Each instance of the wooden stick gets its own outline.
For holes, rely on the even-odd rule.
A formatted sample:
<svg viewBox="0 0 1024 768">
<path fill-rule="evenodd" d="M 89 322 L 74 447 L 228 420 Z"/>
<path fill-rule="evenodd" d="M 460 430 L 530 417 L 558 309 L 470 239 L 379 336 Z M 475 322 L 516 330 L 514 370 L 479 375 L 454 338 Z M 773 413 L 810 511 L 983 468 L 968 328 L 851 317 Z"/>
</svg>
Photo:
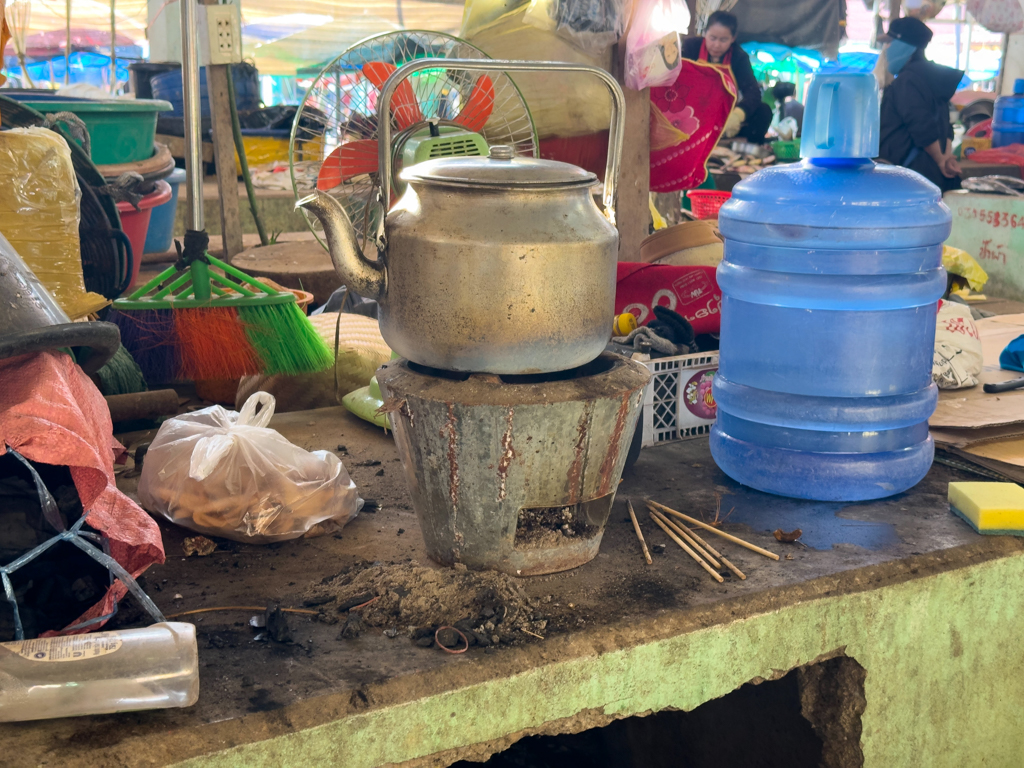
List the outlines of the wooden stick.
<svg viewBox="0 0 1024 768">
<path fill-rule="evenodd" d="M 723 556 L 702 538 L 692 530 L 678 523 L 678 527 L 681 528 L 708 551 L 717 558 L 732 572 L 742 580 L 746 579 L 745 575 L 727 559 Z"/>
<path fill-rule="evenodd" d="M 627 500 L 628 510 L 636 535 L 641 545 L 644 556 L 648 565 L 651 565 L 653 562 L 641 530 L 631 501 Z"/>
<path fill-rule="evenodd" d="M 685 543 L 677 536 L 652 512 L 651 517 L 657 525 L 663 529 L 665 533 L 699 564 L 717 581 L 721 583 L 725 580 L 715 571 L 703 560 Z"/>
<path fill-rule="evenodd" d="M 721 565 L 717 560 L 695 541 L 693 537 L 686 531 L 669 518 L 662 514 L 657 512 L 651 512 L 657 517 L 666 524 L 686 542 L 704 559 L 716 570 L 721 570 Z"/>
<path fill-rule="evenodd" d="M 781 558 L 776 554 L 745 541 L 728 533 L 719 530 L 708 524 L 652 501 L 648 500 L 647 504 L 665 513 L 670 514 L 687 522 L 709 531 L 750 550 L 758 553 L 776 561 Z"/>
</svg>

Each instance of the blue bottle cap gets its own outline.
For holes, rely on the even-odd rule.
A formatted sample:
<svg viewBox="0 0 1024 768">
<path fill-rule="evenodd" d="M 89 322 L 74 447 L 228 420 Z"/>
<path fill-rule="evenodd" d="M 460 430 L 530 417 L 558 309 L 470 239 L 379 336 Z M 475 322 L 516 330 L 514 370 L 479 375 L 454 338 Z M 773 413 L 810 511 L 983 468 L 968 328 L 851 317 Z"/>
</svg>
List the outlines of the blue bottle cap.
<svg viewBox="0 0 1024 768">
<path fill-rule="evenodd" d="M 1014 95 L 1024 95 L 1024 78 L 1019 78 L 1014 81 L 1013 92 Z"/>
<path fill-rule="evenodd" d="M 880 119 L 878 89 L 874 75 L 870 73 L 823 73 L 815 76 L 809 88 L 802 127 L 801 157 L 808 159 L 844 159 L 877 157 L 879 150 L 879 125 Z"/>
</svg>

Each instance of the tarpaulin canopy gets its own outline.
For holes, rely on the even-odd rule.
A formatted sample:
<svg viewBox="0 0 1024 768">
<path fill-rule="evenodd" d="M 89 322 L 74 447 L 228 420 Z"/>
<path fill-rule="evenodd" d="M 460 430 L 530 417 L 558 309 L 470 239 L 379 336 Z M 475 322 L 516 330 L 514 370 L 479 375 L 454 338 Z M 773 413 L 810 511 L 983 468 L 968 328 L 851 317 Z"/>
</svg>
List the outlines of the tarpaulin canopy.
<svg viewBox="0 0 1024 768">
<path fill-rule="evenodd" d="M 730 10 L 737 16 L 739 23 L 739 39 L 741 43 L 756 41 L 763 43 L 776 43 L 795 48 L 803 47 L 819 51 L 828 59 L 834 59 L 838 54 L 842 33 L 841 21 L 845 18 L 845 0 L 758 0 L 742 0 Z"/>
<path fill-rule="evenodd" d="M 66 46 L 67 34 L 65 30 L 51 30 L 30 35 L 25 39 L 26 55 L 32 58 L 42 58 L 63 54 Z M 109 26 L 105 29 L 72 28 L 71 33 L 71 51 L 79 50 L 110 49 L 110 33 Z M 115 38 L 115 47 L 119 49 L 131 47 L 135 47 L 140 57 L 142 49 L 135 46 L 135 41 L 130 37 L 118 32 Z M 9 44 L 5 52 L 8 56 L 13 53 L 13 45 Z"/>
<path fill-rule="evenodd" d="M 301 69 L 312 69 L 333 59 L 358 40 L 371 35 L 404 28 L 456 33 L 462 19 L 464 0 L 305 0 L 300 5 L 291 0 L 241 0 L 244 54 L 255 63 L 261 74 L 294 75 Z M 114 7 L 119 44 L 144 44 L 148 27 L 161 15 L 181 13 L 177 0 L 149 4 L 146 0 L 115 0 Z M 66 3 L 59 0 L 31 0 L 26 36 L 51 32 L 63 50 L 66 22 Z M 111 0 L 72 0 L 72 23 L 74 28 L 97 30 L 101 39 L 98 47 L 109 47 Z M 8 47 L 7 54 L 14 54 L 13 48 Z"/>
<path fill-rule="evenodd" d="M 91 52 L 74 52 L 70 57 L 70 73 L 69 84 L 86 83 L 103 88 L 109 88 L 110 55 Z M 49 82 L 63 85 L 65 81 L 66 58 L 62 52 L 59 56 L 39 59 L 30 59 L 26 61 L 26 68 L 33 84 L 38 85 L 44 82 Z M 16 56 L 8 55 L 5 59 L 6 74 L 10 77 L 9 85 L 26 85 L 20 64 Z M 129 75 L 129 65 L 136 60 L 118 57 L 116 62 L 118 82 L 127 82 Z M 7 54 L 12 53 L 8 47 Z"/>
</svg>

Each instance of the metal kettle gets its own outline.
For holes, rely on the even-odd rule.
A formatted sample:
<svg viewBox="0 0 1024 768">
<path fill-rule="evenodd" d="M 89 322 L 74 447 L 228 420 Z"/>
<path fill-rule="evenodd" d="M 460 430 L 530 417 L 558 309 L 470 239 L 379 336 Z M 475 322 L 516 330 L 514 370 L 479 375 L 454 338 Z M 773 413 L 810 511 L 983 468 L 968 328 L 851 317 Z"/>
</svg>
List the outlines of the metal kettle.
<svg viewBox="0 0 1024 768">
<path fill-rule="evenodd" d="M 383 83 L 378 102 L 379 114 L 390 115 L 390 101 L 400 82 L 414 72 L 429 68 L 512 71 L 552 69 L 593 74 L 605 83 L 613 97 L 603 214 L 593 199 L 592 187 L 599 183 L 595 175 L 566 163 L 515 156 L 511 147 L 491 146 L 489 157 L 454 157 L 427 161 L 408 168 L 400 175 L 407 189 L 390 211 L 377 217 L 381 223 L 375 237 L 378 259 L 365 258 L 342 204 L 320 190 L 296 203 L 321 220 L 335 270 L 351 290 L 380 302 L 380 332 L 394 351 L 415 363 L 442 370 L 504 374 L 550 373 L 582 366 L 599 355 L 610 338 L 615 293 L 618 234 L 614 224 L 615 185 L 620 163 L 624 116 L 622 91 L 610 74 L 590 66 L 560 63 L 485 60 L 421 59 L 400 67 Z M 384 208 L 392 193 L 391 121 L 380 120 L 377 206 Z"/>
</svg>

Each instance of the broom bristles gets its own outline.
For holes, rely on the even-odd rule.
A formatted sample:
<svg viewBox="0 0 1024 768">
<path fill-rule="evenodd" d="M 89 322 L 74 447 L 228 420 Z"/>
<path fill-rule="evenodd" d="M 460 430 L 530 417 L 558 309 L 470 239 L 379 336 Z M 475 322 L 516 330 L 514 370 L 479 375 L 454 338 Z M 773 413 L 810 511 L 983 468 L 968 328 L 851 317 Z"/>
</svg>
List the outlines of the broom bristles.
<svg viewBox="0 0 1024 768">
<path fill-rule="evenodd" d="M 129 352 L 138 364 L 148 382 L 169 382 L 177 380 L 180 363 L 177 357 L 177 342 L 173 313 L 169 308 L 126 312 L 113 310 L 108 317 L 109 321 L 115 323 L 120 331 L 122 344 Z"/>
<path fill-rule="evenodd" d="M 235 379 L 259 373 L 294 375 L 322 371 L 334 365 L 334 355 L 295 302 L 271 305 L 120 311 L 111 312 L 111 319 L 121 330 L 123 344 L 137 361 L 147 380 L 154 382 L 218 379 Z"/>
<path fill-rule="evenodd" d="M 180 347 L 181 367 L 179 373 L 181 378 L 196 381 L 212 379 L 235 379 L 259 373 L 263 370 L 262 361 L 250 342 L 245 328 L 240 320 L 238 310 L 230 307 L 214 307 L 204 309 L 198 308 L 174 310 L 175 327 Z"/>
<path fill-rule="evenodd" d="M 261 358 L 263 372 L 268 375 L 280 373 L 290 375 L 318 372 L 334 366 L 334 355 L 309 321 L 304 312 L 293 302 L 278 305 L 239 307 L 239 316 L 246 329 L 249 340 Z"/>
</svg>

